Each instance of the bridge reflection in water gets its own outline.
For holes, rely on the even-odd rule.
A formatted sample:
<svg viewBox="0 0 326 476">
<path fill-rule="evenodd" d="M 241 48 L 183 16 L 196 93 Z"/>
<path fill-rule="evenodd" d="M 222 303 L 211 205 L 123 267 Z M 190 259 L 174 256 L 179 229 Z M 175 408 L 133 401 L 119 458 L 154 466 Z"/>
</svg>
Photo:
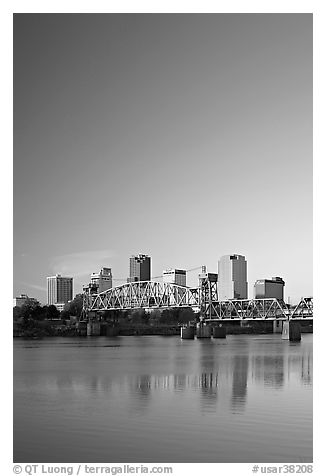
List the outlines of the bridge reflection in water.
<svg viewBox="0 0 326 476">
<path fill-rule="evenodd" d="M 226 340 L 219 341 L 211 339 L 184 341 L 177 337 L 142 336 L 138 337 L 60 338 L 35 342 L 16 340 L 14 361 L 15 449 L 16 461 L 35 461 L 41 454 L 42 462 L 58 460 L 62 462 L 95 460 L 99 462 L 143 460 L 149 462 L 160 461 L 185 462 L 217 462 L 312 461 L 312 334 L 305 334 L 300 342 L 292 344 L 284 341 L 277 335 L 229 335 Z"/>
<path fill-rule="evenodd" d="M 232 347 L 239 341 L 241 353 L 233 355 L 226 345 L 215 345 L 213 341 L 197 341 L 194 357 L 199 360 L 193 372 L 185 373 L 148 373 L 124 376 L 118 375 L 88 374 L 87 369 L 84 377 L 74 378 L 70 376 L 60 377 L 48 382 L 47 389 L 51 392 L 73 390 L 75 394 L 89 393 L 88 398 L 94 398 L 97 394 L 110 393 L 128 394 L 139 399 L 142 407 L 157 392 L 171 392 L 182 393 L 191 390 L 196 391 L 200 390 L 200 399 L 206 410 L 210 408 L 215 411 L 216 403 L 219 397 L 230 399 L 231 410 L 237 413 L 244 410 L 247 400 L 248 387 L 252 386 L 272 389 L 279 392 L 291 381 L 301 385 L 312 385 L 313 371 L 313 359 L 312 350 L 301 354 L 299 344 L 297 353 L 293 353 L 293 348 L 282 345 L 282 341 L 268 339 L 268 351 L 265 350 L 265 338 L 261 336 L 252 338 L 253 347 L 250 343 L 251 338 L 240 336 L 232 336 Z M 143 357 L 134 355 L 133 360 L 137 367 L 142 366 Z M 172 367 L 177 369 L 179 365 L 176 353 L 173 358 Z M 91 363 L 96 366 L 96 356 Z"/>
</svg>

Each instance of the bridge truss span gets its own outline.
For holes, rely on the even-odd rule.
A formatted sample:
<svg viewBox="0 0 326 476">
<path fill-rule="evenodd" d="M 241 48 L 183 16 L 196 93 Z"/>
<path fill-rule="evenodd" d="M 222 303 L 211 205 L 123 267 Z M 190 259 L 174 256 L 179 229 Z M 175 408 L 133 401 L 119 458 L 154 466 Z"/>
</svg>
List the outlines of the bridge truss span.
<svg viewBox="0 0 326 476">
<path fill-rule="evenodd" d="M 99 294 L 92 294 L 84 295 L 84 309 L 86 305 L 87 311 L 125 310 L 144 308 L 162 308 L 185 307 L 200 307 L 200 297 L 198 288 L 190 288 L 169 283 L 163 283 L 148 281 L 140 281 L 125 284 L 108 290 Z"/>
<path fill-rule="evenodd" d="M 220 301 L 211 303 L 210 317 L 208 318 L 215 319 L 270 319 L 281 318 L 286 319 L 290 316 L 290 312 L 286 305 L 283 301 L 273 298 L 267 299 L 230 300 Z"/>
<path fill-rule="evenodd" d="M 291 308 L 283 301 L 275 298 L 261 299 L 232 300 L 218 301 L 217 284 L 204 279 L 198 288 L 191 288 L 171 283 L 162 283 L 151 281 L 143 281 L 127 283 L 98 294 L 87 291 L 84 291 L 83 314 L 90 312 L 100 312 L 114 310 L 127 310 L 143 308 L 167 308 L 190 307 L 196 311 L 200 311 L 201 316 L 206 320 L 235 319 L 301 319 L 313 317 L 313 298 L 302 298 L 298 304 Z"/>
</svg>

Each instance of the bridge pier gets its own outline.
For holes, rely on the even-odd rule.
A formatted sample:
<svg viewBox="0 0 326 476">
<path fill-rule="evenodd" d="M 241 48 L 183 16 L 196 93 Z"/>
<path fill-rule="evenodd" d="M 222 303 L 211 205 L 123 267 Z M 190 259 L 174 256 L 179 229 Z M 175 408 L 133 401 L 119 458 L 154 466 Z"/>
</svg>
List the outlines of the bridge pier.
<svg viewBox="0 0 326 476">
<path fill-rule="evenodd" d="M 181 339 L 194 339 L 195 331 L 195 327 L 193 326 L 186 326 L 181 328 Z"/>
<path fill-rule="evenodd" d="M 273 323 L 273 333 L 282 333 L 283 327 L 283 321 L 281 320 L 274 320 Z"/>
<path fill-rule="evenodd" d="M 291 321 L 283 321 L 282 339 L 292 341 L 301 341 L 301 327 L 299 322 Z"/>
</svg>

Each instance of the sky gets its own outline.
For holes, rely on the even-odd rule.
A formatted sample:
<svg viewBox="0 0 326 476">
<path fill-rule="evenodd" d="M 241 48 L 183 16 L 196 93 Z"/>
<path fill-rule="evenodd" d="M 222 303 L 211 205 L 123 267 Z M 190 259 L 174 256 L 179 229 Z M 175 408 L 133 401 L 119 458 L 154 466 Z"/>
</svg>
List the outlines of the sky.
<svg viewBox="0 0 326 476">
<path fill-rule="evenodd" d="M 143 252 L 152 256 L 152 276 L 159 276 L 166 267 L 192 269 L 205 264 L 210 272 L 216 272 L 219 256 L 234 253 L 245 255 L 248 263 L 248 290 L 251 298 L 255 280 L 280 276 L 285 280 L 285 297 L 293 302 L 312 293 L 312 14 L 14 14 L 14 107 L 13 192 L 14 296 L 25 293 L 46 303 L 46 277 L 58 273 L 74 277 L 74 294 L 80 292 L 92 273 L 104 266 L 111 266 L 115 285 L 121 284 L 129 272 L 129 256 Z M 188 272 L 188 285 L 196 285 L 197 271 Z"/>
</svg>

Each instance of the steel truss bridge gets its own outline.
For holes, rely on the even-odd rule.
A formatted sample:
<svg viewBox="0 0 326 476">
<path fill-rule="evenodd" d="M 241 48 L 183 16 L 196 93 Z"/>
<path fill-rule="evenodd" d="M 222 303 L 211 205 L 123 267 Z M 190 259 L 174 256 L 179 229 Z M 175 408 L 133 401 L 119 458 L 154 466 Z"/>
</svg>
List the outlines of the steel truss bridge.
<svg viewBox="0 0 326 476">
<path fill-rule="evenodd" d="M 142 308 L 149 309 L 190 308 L 200 313 L 203 318 L 212 320 L 231 319 L 300 319 L 313 317 L 313 298 L 304 298 L 292 309 L 281 300 L 275 299 L 254 299 L 218 301 L 217 288 L 217 281 L 213 282 L 208 279 L 201 278 L 199 287 L 191 288 L 170 283 L 162 283 L 151 281 L 144 281 L 128 283 L 110 289 L 98 294 L 85 290 L 83 297 L 83 314 L 87 317 L 91 313 L 100 313 L 105 311 L 138 309 Z"/>
</svg>

